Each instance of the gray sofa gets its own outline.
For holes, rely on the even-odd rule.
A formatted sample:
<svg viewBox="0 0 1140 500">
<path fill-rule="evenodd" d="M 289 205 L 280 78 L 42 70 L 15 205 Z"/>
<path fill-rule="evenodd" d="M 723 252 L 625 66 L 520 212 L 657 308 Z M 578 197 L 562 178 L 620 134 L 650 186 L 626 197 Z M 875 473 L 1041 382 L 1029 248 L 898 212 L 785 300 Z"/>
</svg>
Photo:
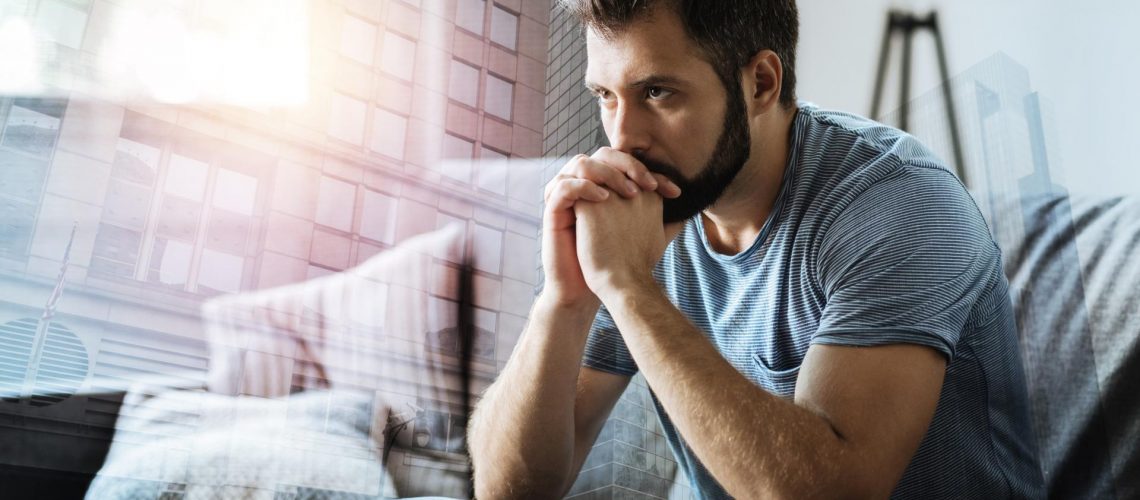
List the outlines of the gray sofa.
<svg viewBox="0 0 1140 500">
<path fill-rule="evenodd" d="M 1133 198 L 1090 199 L 1055 193 L 1032 196 L 994 212 L 1011 216 L 992 220 L 996 230 L 1020 224 L 1024 235 L 1002 242 L 1004 259 L 1018 325 L 1041 463 L 1050 498 L 1140 498 L 1140 455 L 1136 448 L 1140 440 L 1140 365 L 1140 200 Z"/>
</svg>

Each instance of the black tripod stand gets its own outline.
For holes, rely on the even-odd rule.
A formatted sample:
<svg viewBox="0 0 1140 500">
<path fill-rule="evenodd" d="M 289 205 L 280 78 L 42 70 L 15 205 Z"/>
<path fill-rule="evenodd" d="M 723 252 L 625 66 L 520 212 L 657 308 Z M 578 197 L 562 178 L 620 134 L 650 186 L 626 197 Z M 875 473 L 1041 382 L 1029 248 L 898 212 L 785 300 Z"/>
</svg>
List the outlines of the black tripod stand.
<svg viewBox="0 0 1140 500">
<path fill-rule="evenodd" d="M 901 32 L 903 39 L 899 112 L 899 128 L 907 131 L 909 123 L 910 82 L 912 46 L 913 35 L 916 30 L 929 29 L 933 34 L 936 46 L 940 75 L 943 82 L 943 93 L 955 163 L 956 173 L 963 184 L 969 186 L 964 166 L 953 98 L 951 92 L 944 46 L 938 25 L 936 12 L 930 12 L 926 17 L 919 17 L 907 12 L 893 10 L 888 13 L 888 20 L 881 47 L 871 111 L 871 118 L 878 119 L 886 71 L 889 61 L 891 39 L 895 32 Z"/>
</svg>

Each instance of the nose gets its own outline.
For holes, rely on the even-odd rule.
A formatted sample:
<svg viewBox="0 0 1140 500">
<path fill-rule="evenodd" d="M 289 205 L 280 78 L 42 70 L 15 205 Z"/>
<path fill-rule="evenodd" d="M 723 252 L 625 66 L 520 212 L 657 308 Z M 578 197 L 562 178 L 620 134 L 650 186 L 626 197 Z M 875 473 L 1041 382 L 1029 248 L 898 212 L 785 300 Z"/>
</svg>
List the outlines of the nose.
<svg viewBox="0 0 1140 500">
<path fill-rule="evenodd" d="M 621 102 L 611 113 L 603 113 L 603 125 L 610 143 L 610 147 L 626 153 L 636 155 L 645 153 L 649 149 L 651 142 L 647 117 L 643 115 L 635 107 Z"/>
</svg>

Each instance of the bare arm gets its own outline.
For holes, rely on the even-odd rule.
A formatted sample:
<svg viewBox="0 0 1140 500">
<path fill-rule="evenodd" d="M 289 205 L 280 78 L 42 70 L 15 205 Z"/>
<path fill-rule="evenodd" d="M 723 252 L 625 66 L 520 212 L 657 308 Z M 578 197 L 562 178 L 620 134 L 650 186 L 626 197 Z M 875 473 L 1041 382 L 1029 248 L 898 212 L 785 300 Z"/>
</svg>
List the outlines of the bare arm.
<svg viewBox="0 0 1140 500">
<path fill-rule="evenodd" d="M 629 378 L 580 367 L 587 331 L 593 317 L 591 310 L 577 311 L 551 306 L 540 299 L 532 311 L 531 320 L 514 353 L 498 380 L 487 390 L 474 415 L 469 430 L 470 448 L 475 470 L 476 494 L 481 498 L 556 498 L 568 491 L 608 415 L 628 383 Z"/>
<path fill-rule="evenodd" d="M 886 498 L 901 477 L 933 418 L 945 372 L 946 360 L 934 349 L 915 345 L 896 345 L 868 348 L 817 345 L 810 347 L 800 369 L 794 402 L 781 399 L 756 386 L 735 370 L 657 289 L 632 286 L 606 302 L 643 374 L 686 441 L 712 474 L 732 495 L 742 498 Z"/>
<path fill-rule="evenodd" d="M 602 185 L 620 189 L 620 196 L 634 197 L 642 190 L 659 190 L 663 195 L 677 196 L 680 189 L 663 177 L 654 177 L 638 162 L 604 147 L 592 157 L 578 155 L 546 186 L 543 219 L 542 256 L 547 285 L 531 312 L 530 321 L 506 367 L 478 405 L 469 428 L 469 444 L 474 465 L 476 494 L 482 498 L 553 498 L 569 489 L 607 416 L 628 382 L 628 378 L 580 367 L 588 331 L 600 304 L 585 284 L 575 250 L 575 205 L 579 200 L 600 201 L 611 195 Z M 604 163 L 607 159 L 621 168 Z M 637 186 L 625 184 L 636 179 Z"/>
</svg>

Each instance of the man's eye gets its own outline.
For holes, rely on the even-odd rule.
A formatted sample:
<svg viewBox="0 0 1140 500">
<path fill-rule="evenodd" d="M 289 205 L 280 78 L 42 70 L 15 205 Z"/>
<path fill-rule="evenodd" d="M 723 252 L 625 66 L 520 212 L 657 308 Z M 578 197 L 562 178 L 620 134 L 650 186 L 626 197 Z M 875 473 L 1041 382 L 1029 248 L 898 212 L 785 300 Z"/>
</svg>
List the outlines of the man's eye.
<svg viewBox="0 0 1140 500">
<path fill-rule="evenodd" d="M 646 91 L 646 95 L 651 99 L 662 99 L 668 97 L 672 95 L 672 91 L 666 89 L 661 87 L 649 87 Z"/>
</svg>

